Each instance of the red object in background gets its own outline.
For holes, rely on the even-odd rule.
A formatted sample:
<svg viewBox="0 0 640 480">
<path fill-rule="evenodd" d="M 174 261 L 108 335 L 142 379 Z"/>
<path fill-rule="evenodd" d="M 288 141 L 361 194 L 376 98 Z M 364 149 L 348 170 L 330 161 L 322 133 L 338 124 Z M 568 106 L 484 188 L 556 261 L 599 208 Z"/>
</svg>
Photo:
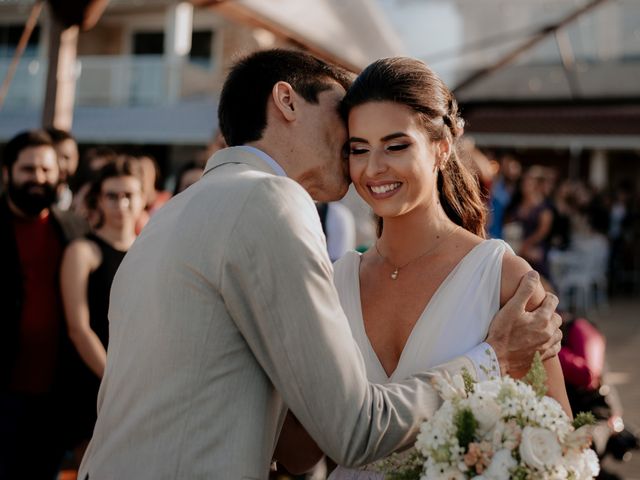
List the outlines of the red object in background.
<svg viewBox="0 0 640 480">
<path fill-rule="evenodd" d="M 592 390 L 599 388 L 604 367 L 605 349 L 605 339 L 598 329 L 585 319 L 579 318 L 572 322 L 565 334 L 566 339 L 560 351 L 559 356 L 566 382 L 575 387 Z"/>
<path fill-rule="evenodd" d="M 49 3 L 57 19 L 63 23 L 66 27 L 70 27 L 76 25 L 80 26 L 82 30 L 87 30 L 93 27 L 99 19 L 107 5 L 109 0 L 48 0 Z"/>
</svg>

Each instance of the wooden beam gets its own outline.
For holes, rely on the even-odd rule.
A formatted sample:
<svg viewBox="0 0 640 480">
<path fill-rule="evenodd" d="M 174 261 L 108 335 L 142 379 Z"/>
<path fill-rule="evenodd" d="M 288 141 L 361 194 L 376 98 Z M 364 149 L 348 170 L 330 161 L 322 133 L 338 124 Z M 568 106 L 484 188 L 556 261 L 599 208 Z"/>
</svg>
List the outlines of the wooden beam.
<svg viewBox="0 0 640 480">
<path fill-rule="evenodd" d="M 2 84 L 0 87 L 0 111 L 3 105 L 14 75 L 20 60 L 35 27 L 43 6 L 43 0 L 37 0 L 31 8 L 31 11 L 23 30 L 21 37 L 14 53 L 13 57 Z"/>
<path fill-rule="evenodd" d="M 77 46 L 79 30 L 78 26 L 65 27 L 55 16 L 51 15 L 49 43 L 49 62 L 48 67 L 45 98 L 42 121 L 43 127 L 53 127 L 65 130 L 71 130 L 73 119 L 73 112 L 76 80 L 75 69 L 77 54 Z"/>
</svg>

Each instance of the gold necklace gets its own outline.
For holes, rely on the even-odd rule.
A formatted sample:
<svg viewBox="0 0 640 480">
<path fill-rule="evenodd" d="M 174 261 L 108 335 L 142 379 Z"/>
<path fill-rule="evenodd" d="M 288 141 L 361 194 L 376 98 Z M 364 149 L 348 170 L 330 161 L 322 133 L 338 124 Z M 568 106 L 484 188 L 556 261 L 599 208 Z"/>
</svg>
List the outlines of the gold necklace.
<svg viewBox="0 0 640 480">
<path fill-rule="evenodd" d="M 418 256 L 407 262 L 402 265 L 398 266 L 394 265 L 390 260 L 381 253 L 378 247 L 378 241 L 375 242 L 374 246 L 376 251 L 378 255 L 394 269 L 390 276 L 391 280 L 396 280 L 399 274 L 399 270 L 418 260 L 423 257 L 432 252 L 446 239 L 453 235 L 461 226 L 457 226 L 443 237 L 433 246 Z"/>
</svg>

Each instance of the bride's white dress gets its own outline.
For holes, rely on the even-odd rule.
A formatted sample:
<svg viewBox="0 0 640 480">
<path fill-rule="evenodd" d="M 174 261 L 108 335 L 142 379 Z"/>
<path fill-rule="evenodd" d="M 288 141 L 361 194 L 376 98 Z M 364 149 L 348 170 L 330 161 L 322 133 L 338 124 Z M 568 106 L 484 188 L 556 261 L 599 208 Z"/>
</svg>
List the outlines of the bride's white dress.
<svg viewBox="0 0 640 480">
<path fill-rule="evenodd" d="M 360 296 L 359 267 L 361 254 L 354 251 L 349 252 L 334 264 L 334 279 L 343 308 L 348 318 L 353 335 L 361 350 L 365 362 L 368 379 L 375 383 L 386 383 L 400 381 L 414 374 L 466 353 L 483 341 L 486 337 L 491 320 L 500 307 L 500 297 L 502 258 L 506 251 L 512 252 L 509 246 L 501 240 L 485 240 L 469 251 L 449 274 L 435 292 L 417 321 L 405 345 L 396 369 L 389 378 L 386 373 L 370 343 L 364 327 Z M 330 475 L 329 480 L 375 480 L 383 478 L 381 474 L 370 471 L 365 467 L 359 471 L 338 466 Z"/>
</svg>

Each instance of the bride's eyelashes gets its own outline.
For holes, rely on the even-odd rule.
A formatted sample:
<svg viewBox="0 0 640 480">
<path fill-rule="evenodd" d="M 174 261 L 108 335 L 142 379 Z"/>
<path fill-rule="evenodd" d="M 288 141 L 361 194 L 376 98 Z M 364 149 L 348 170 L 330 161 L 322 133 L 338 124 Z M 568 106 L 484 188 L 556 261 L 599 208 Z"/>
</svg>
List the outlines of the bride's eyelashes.
<svg viewBox="0 0 640 480">
<path fill-rule="evenodd" d="M 350 155 L 355 156 L 361 155 L 367 153 L 368 153 L 369 149 L 359 146 L 350 146 L 349 151 Z"/>
<path fill-rule="evenodd" d="M 387 150 L 394 152 L 401 151 L 406 149 L 412 144 L 407 143 L 403 143 L 401 144 L 397 144 L 389 145 L 387 148 Z"/>
<path fill-rule="evenodd" d="M 400 144 L 394 144 L 386 146 L 385 150 L 389 152 L 398 152 L 407 149 L 412 145 L 409 143 L 402 143 Z M 363 155 L 369 152 L 371 150 L 365 147 L 359 146 L 350 146 L 349 150 L 349 154 L 353 156 Z"/>
</svg>

